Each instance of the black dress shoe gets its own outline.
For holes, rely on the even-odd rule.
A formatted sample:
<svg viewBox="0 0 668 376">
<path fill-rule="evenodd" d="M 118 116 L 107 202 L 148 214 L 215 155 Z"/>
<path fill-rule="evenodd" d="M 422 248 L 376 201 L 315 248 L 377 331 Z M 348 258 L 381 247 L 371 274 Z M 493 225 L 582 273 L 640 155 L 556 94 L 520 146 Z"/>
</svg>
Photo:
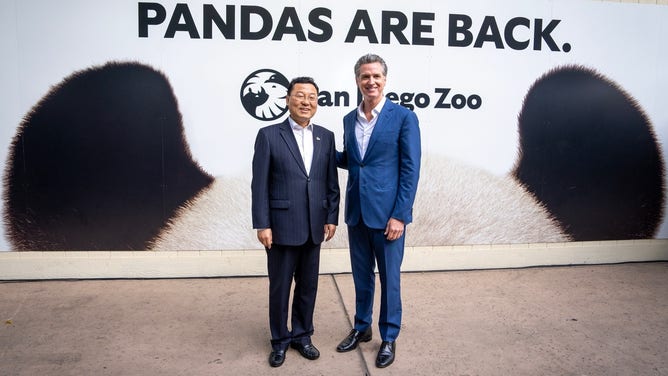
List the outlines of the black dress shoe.
<svg viewBox="0 0 668 376">
<path fill-rule="evenodd" d="M 278 367 L 282 365 L 284 363 L 286 350 L 272 350 L 269 357 L 269 364 L 273 367 Z"/>
<path fill-rule="evenodd" d="M 384 368 L 392 364 L 395 358 L 396 345 L 395 341 L 387 342 L 389 341 L 383 341 L 380 347 L 376 360 L 376 367 L 380 368 Z"/>
<path fill-rule="evenodd" d="M 371 340 L 372 336 L 372 331 L 370 327 L 367 330 L 363 332 L 353 329 L 349 334 L 337 347 L 337 352 L 347 352 L 353 350 L 358 346 L 359 342 L 367 342 Z"/>
<path fill-rule="evenodd" d="M 297 349 L 302 356 L 310 360 L 314 360 L 318 358 L 320 354 L 319 350 L 312 344 L 307 344 L 303 345 L 299 343 L 294 342 L 290 344 L 292 348 Z"/>
</svg>

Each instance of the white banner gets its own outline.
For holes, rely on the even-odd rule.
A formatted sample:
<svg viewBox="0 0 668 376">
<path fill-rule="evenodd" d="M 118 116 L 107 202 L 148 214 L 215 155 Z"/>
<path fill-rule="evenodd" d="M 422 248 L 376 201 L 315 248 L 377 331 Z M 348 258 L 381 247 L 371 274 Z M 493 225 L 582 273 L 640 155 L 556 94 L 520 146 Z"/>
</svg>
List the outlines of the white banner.
<svg viewBox="0 0 668 376">
<path fill-rule="evenodd" d="M 185 139 L 194 160 L 220 184 L 226 184 L 233 206 L 218 203 L 214 213 L 195 212 L 200 221 L 181 223 L 145 236 L 145 248 L 198 249 L 258 248 L 250 224 L 250 169 L 255 135 L 260 127 L 283 121 L 287 115 L 281 106 L 280 82 L 299 76 L 313 76 L 320 88 L 320 105 L 314 121 L 335 132 L 339 149 L 342 141 L 342 117 L 359 103 L 352 66 L 361 55 L 371 52 L 382 56 L 388 65 L 386 93 L 390 99 L 414 110 L 420 121 L 424 163 L 415 211 L 415 223 L 408 229 L 408 243 L 423 245 L 618 239 L 634 236 L 668 238 L 664 176 L 650 190 L 657 198 L 646 202 L 655 208 L 642 233 L 625 229 L 626 207 L 611 213 L 581 206 L 578 200 L 566 202 L 569 191 L 558 197 L 532 197 L 529 204 L 518 203 L 542 188 L 529 189 L 512 174 L 521 155 L 518 116 L 522 113 L 525 98 L 536 81 L 555 69 L 583 69 L 586 77 L 600 78 L 625 94 L 647 118 L 649 131 L 655 135 L 662 169 L 668 141 L 668 108 L 665 103 L 668 26 L 668 6 L 582 1 L 519 0 L 500 2 L 490 0 L 389 2 L 321 1 L 186 1 L 2 1 L 0 14 L 1 72 L 0 101 L 0 157 L 7 162 L 20 124 L 52 89 L 75 73 L 101 67 L 110 62 L 134 62 L 162 72 L 170 84 L 182 116 Z M 619 132 L 615 125 L 606 129 L 605 108 L 588 123 L 589 131 L 573 134 L 569 142 L 576 145 L 583 137 L 605 140 L 610 137 L 610 158 L 603 156 L 599 170 L 609 171 L 622 187 L 628 183 L 630 171 L 644 171 L 634 159 L 625 159 L 615 138 L 644 134 Z M 610 199 L 610 206 L 630 199 L 643 207 L 644 198 L 630 197 L 627 189 L 615 190 L 615 184 L 584 186 L 572 184 L 577 196 Z M 21 249 L 20 243 L 38 229 L 21 225 L 14 215 L 7 215 L 0 239 L 0 250 Z M 278 92 L 265 92 L 268 99 L 242 102 L 243 94 L 255 94 L 268 80 L 278 80 Z M 571 217 L 587 217 L 593 227 L 605 221 L 615 225 L 587 236 L 590 223 L 569 223 Z M 582 207 L 582 212 L 563 217 L 551 208 Z M 589 175 L 590 164 L 569 160 L 572 169 Z M 167 224 L 187 215 L 197 203 L 164 220 Z M 593 95 L 576 90 L 586 108 Z M 196 241 L 184 240 L 183 229 L 195 232 Z M 342 230 L 333 244 L 346 246 L 345 236 Z M 581 155 L 588 162 L 601 155 L 597 148 L 596 155 Z M 103 241 L 83 248 L 107 248 Z M 558 174 L 545 181 L 561 181 Z M 528 207 L 514 213 L 515 205 Z M 82 219 L 83 227 L 96 225 Z M 585 235 L 575 235 L 579 225 Z M 276 96 L 279 105 L 268 104 Z"/>
</svg>

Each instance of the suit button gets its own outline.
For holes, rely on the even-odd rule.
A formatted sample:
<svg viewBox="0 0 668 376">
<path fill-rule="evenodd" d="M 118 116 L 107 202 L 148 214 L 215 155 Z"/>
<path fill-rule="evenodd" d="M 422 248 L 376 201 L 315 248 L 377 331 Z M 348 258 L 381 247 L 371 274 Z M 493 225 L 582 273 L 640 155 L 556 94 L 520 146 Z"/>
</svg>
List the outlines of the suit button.
<svg viewBox="0 0 668 376">
<path fill-rule="evenodd" d="M 363 162 L 361 165 L 360 163 L 360 167 L 363 168 L 364 166 Z"/>
<path fill-rule="evenodd" d="M 309 178 L 307 178 L 307 182 L 310 182 L 312 180 Z"/>
</svg>

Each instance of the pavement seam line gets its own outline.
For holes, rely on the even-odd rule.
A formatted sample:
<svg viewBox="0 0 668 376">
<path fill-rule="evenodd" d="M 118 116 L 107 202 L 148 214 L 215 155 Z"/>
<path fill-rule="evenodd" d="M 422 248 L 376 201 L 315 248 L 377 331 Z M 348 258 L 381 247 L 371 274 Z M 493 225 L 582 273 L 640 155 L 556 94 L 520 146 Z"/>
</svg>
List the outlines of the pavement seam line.
<svg viewBox="0 0 668 376">
<path fill-rule="evenodd" d="M 344 313 L 352 329 L 354 326 L 352 321 L 351 323 L 350 315 L 343 300 L 343 297 L 341 291 L 337 282 L 335 274 L 331 274 L 332 279 L 338 295 L 340 304 L 343 308 Z M 363 355 L 362 349 L 359 345 L 355 351 L 359 354 L 360 359 L 365 371 L 363 376 L 370 376 L 371 374 L 367 363 Z"/>
</svg>

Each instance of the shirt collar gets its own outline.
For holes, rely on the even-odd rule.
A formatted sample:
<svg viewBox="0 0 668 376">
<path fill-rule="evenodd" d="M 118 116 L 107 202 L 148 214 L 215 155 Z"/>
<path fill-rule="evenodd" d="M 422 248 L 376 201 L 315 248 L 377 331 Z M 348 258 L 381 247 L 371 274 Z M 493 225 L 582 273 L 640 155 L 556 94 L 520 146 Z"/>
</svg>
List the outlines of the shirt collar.
<svg viewBox="0 0 668 376">
<path fill-rule="evenodd" d="M 372 109 L 373 117 L 375 118 L 381 111 L 387 99 L 384 95 L 380 102 Z M 366 119 L 366 117 L 362 108 L 363 104 L 363 102 L 361 102 L 358 107 L 358 116 L 360 116 L 365 119 Z"/>
<path fill-rule="evenodd" d="M 303 127 L 297 123 L 290 117 L 288 117 L 289 122 L 292 129 L 298 131 L 300 131 L 304 129 L 307 130 L 312 130 L 313 128 L 313 124 L 310 120 L 309 123 L 306 127 Z"/>
</svg>

